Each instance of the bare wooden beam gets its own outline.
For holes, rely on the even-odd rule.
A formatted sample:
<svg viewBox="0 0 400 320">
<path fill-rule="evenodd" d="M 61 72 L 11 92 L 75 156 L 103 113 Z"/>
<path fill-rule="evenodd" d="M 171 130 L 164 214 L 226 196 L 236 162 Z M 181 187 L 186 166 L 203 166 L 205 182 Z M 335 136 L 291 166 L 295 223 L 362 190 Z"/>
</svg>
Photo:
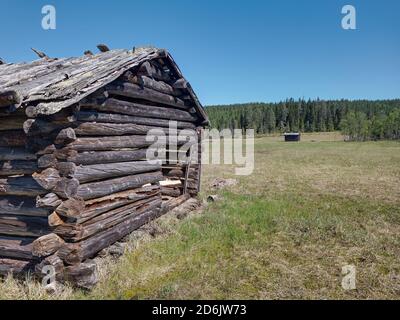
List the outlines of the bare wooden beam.
<svg viewBox="0 0 400 320">
<path fill-rule="evenodd" d="M 140 103 L 129 102 L 112 98 L 110 98 L 102 101 L 98 101 L 98 99 L 88 99 L 80 103 L 82 107 L 83 107 L 101 111 L 104 112 L 110 112 L 134 116 L 139 116 L 144 117 L 174 120 L 181 121 L 191 122 L 195 122 L 199 119 L 197 116 L 192 114 L 185 110 L 170 108 L 166 107 L 162 107 Z"/>
<path fill-rule="evenodd" d="M 146 173 L 129 176 L 97 182 L 85 184 L 79 186 L 77 196 L 85 200 L 101 197 L 105 196 L 105 195 L 126 190 L 134 188 L 139 188 L 146 184 L 151 183 L 155 183 L 163 179 L 161 172 L 153 172 L 151 173 Z"/>
<path fill-rule="evenodd" d="M 143 87 L 143 88 L 138 85 L 132 83 L 126 82 L 117 82 L 107 85 L 106 89 L 110 94 L 123 96 L 125 97 L 137 99 L 142 99 L 157 103 L 165 104 L 174 107 L 184 109 L 188 108 L 185 104 L 185 102 L 179 98 L 149 88 Z"/>
<path fill-rule="evenodd" d="M 2 257 L 20 259 L 24 259 L 28 260 L 33 259 L 32 250 L 32 244 L 33 238 L 22 237 L 0 236 L 0 256 Z"/>
<path fill-rule="evenodd" d="M 34 160 L 36 159 L 36 155 L 30 152 L 24 148 L 14 147 L 0 147 L 0 161 L 24 160 L 28 161 L 29 160 Z"/>
<path fill-rule="evenodd" d="M 14 160 L 12 161 L 0 161 L 0 176 L 4 176 L 19 175 L 31 174 L 37 171 L 38 170 L 37 163 L 36 161 L 28 161 Z"/>
<path fill-rule="evenodd" d="M 60 174 L 68 177 L 77 179 L 81 184 L 93 181 L 119 177 L 124 176 L 154 171 L 161 170 L 161 162 L 155 163 L 149 163 L 146 161 L 136 161 L 132 162 L 123 162 L 117 163 L 101 164 L 82 166 L 77 166 L 73 163 L 70 162 L 64 173 L 62 166 L 59 169 Z M 59 163 L 61 165 L 64 163 Z"/>
<path fill-rule="evenodd" d="M 45 53 L 38 50 L 34 48 L 31 48 L 31 50 L 35 53 L 36 53 L 39 58 L 48 58 L 48 57 Z"/>
<path fill-rule="evenodd" d="M 36 207 L 36 200 L 34 197 L 30 197 L 16 196 L 7 195 L 5 196 L 0 196 L 0 214 L 11 215 L 35 216 L 38 217 L 47 217 L 50 213 L 50 209 Z"/>
<path fill-rule="evenodd" d="M 0 234 L 7 235 L 29 237 L 39 237 L 46 234 L 50 231 L 47 218 L 32 217 L 22 216 L 10 216 L 0 215 Z"/>
</svg>

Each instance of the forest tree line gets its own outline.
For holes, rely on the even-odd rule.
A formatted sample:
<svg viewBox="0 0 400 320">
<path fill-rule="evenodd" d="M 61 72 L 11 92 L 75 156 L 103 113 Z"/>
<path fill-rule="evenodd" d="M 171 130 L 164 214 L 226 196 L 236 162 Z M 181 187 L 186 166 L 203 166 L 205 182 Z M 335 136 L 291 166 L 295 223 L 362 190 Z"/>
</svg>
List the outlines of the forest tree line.
<svg viewBox="0 0 400 320">
<path fill-rule="evenodd" d="M 265 134 L 289 132 L 318 132 L 341 131 L 350 140 L 361 140 L 400 139 L 400 99 L 371 101 L 367 100 L 332 100 L 328 101 L 320 100 L 299 100 L 289 99 L 278 103 L 253 103 L 229 105 L 210 106 L 206 109 L 210 119 L 212 128 L 216 128 L 220 130 L 227 128 L 232 129 L 254 129 L 256 134 Z"/>
</svg>

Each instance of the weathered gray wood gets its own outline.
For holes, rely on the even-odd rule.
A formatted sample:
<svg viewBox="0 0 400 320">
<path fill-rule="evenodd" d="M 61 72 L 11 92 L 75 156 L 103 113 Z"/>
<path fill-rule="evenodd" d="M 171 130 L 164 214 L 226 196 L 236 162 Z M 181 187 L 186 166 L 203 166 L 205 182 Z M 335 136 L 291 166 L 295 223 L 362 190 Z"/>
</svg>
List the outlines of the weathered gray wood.
<svg viewBox="0 0 400 320">
<path fill-rule="evenodd" d="M 78 243 L 66 243 L 59 251 L 59 255 L 62 260 L 69 264 L 75 264 L 92 257 L 98 252 L 121 239 L 136 229 L 160 216 L 161 214 L 161 210 L 157 208 L 157 209 L 144 212 L 143 214 L 131 217 L 128 219 L 110 229 L 106 230 Z"/>
<path fill-rule="evenodd" d="M 63 129 L 59 132 L 54 141 L 55 144 L 66 144 L 76 140 L 77 139 L 76 134 L 73 128 L 67 128 Z"/>
<path fill-rule="evenodd" d="M 33 238 L 4 236 L 0 236 L 0 256 L 3 257 L 17 259 L 24 259 L 29 260 L 33 259 L 32 250 L 32 244 Z"/>
<path fill-rule="evenodd" d="M 157 80 L 168 82 L 172 80 L 171 79 L 169 75 L 156 67 L 148 61 L 145 62 L 140 65 L 138 72 L 139 75 L 144 75 L 153 78 Z"/>
<path fill-rule="evenodd" d="M 114 98 L 110 98 L 103 100 L 92 98 L 81 102 L 81 106 L 87 108 L 104 112 L 110 112 L 128 115 L 155 118 L 183 121 L 190 122 L 196 122 L 198 119 L 198 117 L 189 113 L 188 111 L 177 109 L 144 104 L 125 101 Z"/>
<path fill-rule="evenodd" d="M 84 201 L 80 199 L 76 199 L 72 198 L 62 202 L 55 210 L 55 212 L 59 215 L 63 217 L 70 218 L 75 218 L 81 215 L 85 210 L 85 203 Z"/>
<path fill-rule="evenodd" d="M 34 268 L 34 262 L 30 260 L 19 260 L 4 258 L 0 258 L 0 274 L 2 275 L 6 275 L 11 274 L 19 276 L 20 275 L 26 275 L 30 270 L 31 272 Z"/>
<path fill-rule="evenodd" d="M 0 133 L 1 135 L 1 131 L 12 130 L 21 130 L 23 127 L 23 123 L 25 122 L 26 118 L 19 116 L 10 116 L 6 118 L 8 119 L 1 119 L 0 122 Z"/>
<path fill-rule="evenodd" d="M 29 237 L 39 237 L 46 234 L 50 232 L 50 230 L 46 218 L 36 217 L 18 216 L 14 215 L 10 216 L 0 215 L 0 234 L 7 235 Z"/>
<path fill-rule="evenodd" d="M 35 161 L 30 161 L 14 160 L 12 161 L 0 161 L 0 176 L 22 175 L 27 174 L 31 174 L 37 171 L 38 169 L 37 162 Z"/>
<path fill-rule="evenodd" d="M 78 224 L 83 223 L 99 215 L 109 211 L 134 202 L 150 198 L 156 196 L 160 194 L 160 186 L 146 186 L 146 187 L 134 189 L 126 191 L 116 193 L 106 196 L 86 201 L 86 207 L 84 211 L 80 212 L 79 216 L 69 216 L 70 220 Z"/>
<path fill-rule="evenodd" d="M 161 162 L 155 163 L 150 163 L 146 161 L 136 161 L 134 162 L 124 162 L 118 163 L 102 164 L 82 166 L 77 166 L 73 163 L 65 163 L 68 164 L 63 171 L 62 165 L 58 167 L 58 168 L 61 175 L 77 179 L 81 184 L 94 181 L 101 180 L 123 176 L 131 175 L 148 172 L 160 170 L 161 168 Z"/>
<path fill-rule="evenodd" d="M 14 148 L 4 147 L 0 147 L 0 161 L 4 161 L 23 160 L 27 161 L 29 160 L 33 160 L 37 159 L 35 154 L 28 151 L 27 149 L 23 148 L 17 148 L 19 147 Z"/>
<path fill-rule="evenodd" d="M 55 167 L 57 165 L 58 161 L 55 155 L 53 154 L 46 154 L 42 156 L 37 160 L 37 166 L 42 169 L 45 168 Z"/>
<path fill-rule="evenodd" d="M 41 172 L 34 173 L 32 176 L 35 181 L 42 187 L 47 190 L 51 190 L 54 189 L 57 183 L 60 179 L 61 178 L 59 174 L 58 170 L 57 170 L 53 168 L 49 168 Z"/>
<path fill-rule="evenodd" d="M 178 197 L 182 194 L 181 189 L 178 187 L 168 187 L 162 186 L 161 189 L 161 193 L 163 196 Z"/>
<path fill-rule="evenodd" d="M 44 135 L 48 134 L 56 130 L 61 130 L 62 128 L 63 127 L 59 125 L 52 122 L 47 121 L 40 119 L 29 119 L 24 122 L 23 127 L 25 134 L 29 136 Z"/>
<path fill-rule="evenodd" d="M 77 136 L 102 136 L 129 135 L 127 134 L 136 135 L 144 135 L 148 134 L 152 129 L 154 135 L 164 134 L 168 134 L 168 129 L 152 126 L 133 124 L 102 123 L 83 122 L 77 126 L 74 130 Z"/>
<path fill-rule="evenodd" d="M 147 149 L 139 149 L 135 150 L 125 150 L 117 151 L 93 152 L 75 153 L 70 153 L 70 155 L 65 158 L 66 161 L 74 163 L 78 165 L 84 165 L 101 164 L 121 162 L 126 161 L 145 160 L 146 158 Z"/>
<path fill-rule="evenodd" d="M 186 80 L 183 78 L 181 78 L 177 80 L 173 83 L 172 87 L 176 89 L 186 89 L 188 88 L 188 84 Z"/>
<path fill-rule="evenodd" d="M 75 179 L 71 179 L 65 178 L 60 177 L 58 170 L 53 168 L 49 168 L 39 173 L 33 173 L 32 177 L 42 188 L 46 190 L 50 190 L 57 195 L 62 198 L 66 199 L 75 196 L 77 192 L 79 184 L 79 181 Z"/>
<path fill-rule="evenodd" d="M 15 196 L 0 196 L 0 214 L 11 215 L 18 215 L 40 217 L 47 217 L 50 213 L 50 209 L 40 208 L 36 208 L 36 202 L 35 198 Z"/>
<path fill-rule="evenodd" d="M 163 202 L 161 210 L 161 214 L 164 214 L 168 212 L 174 208 L 180 205 L 190 198 L 190 195 L 188 194 L 184 194 L 180 196 L 179 197 L 170 199 L 169 201 Z"/>
<path fill-rule="evenodd" d="M 49 193 L 42 196 L 38 196 L 36 199 L 36 207 L 40 208 L 49 209 L 54 209 L 59 206 L 62 202 L 62 200 L 54 193 Z"/>
<path fill-rule="evenodd" d="M 146 173 L 129 176 L 97 182 L 80 185 L 78 189 L 77 196 L 81 198 L 86 200 L 105 196 L 105 195 L 122 191 L 130 189 L 137 188 L 149 183 L 154 183 L 162 180 L 162 176 L 161 172 L 157 171 L 157 172 Z"/>
<path fill-rule="evenodd" d="M 161 207 L 161 203 L 162 201 L 160 197 L 151 197 L 151 198 L 135 202 L 109 211 L 97 216 L 82 224 L 67 223 L 57 226 L 53 231 L 68 241 L 77 242 L 90 237 L 102 231 L 109 229 L 122 222 L 136 215 L 140 215 L 141 213 Z"/>
<path fill-rule="evenodd" d="M 157 103 L 164 104 L 174 107 L 183 109 L 187 108 L 184 101 L 176 97 L 150 89 L 145 87 L 141 87 L 135 84 L 127 82 L 115 82 L 106 86 L 107 92 L 112 95 L 118 95 L 130 98 L 137 99 L 145 100 Z"/>
<path fill-rule="evenodd" d="M 162 93 L 170 95 L 180 97 L 183 93 L 183 91 L 178 89 L 173 88 L 172 86 L 163 81 L 157 81 L 147 76 L 134 75 L 133 73 L 128 71 L 124 76 L 124 80 L 125 80 L 134 84 L 154 90 Z"/>
<path fill-rule="evenodd" d="M 31 249 L 31 254 L 36 257 L 44 257 L 49 256 L 56 252 L 64 243 L 64 240 L 54 233 L 51 233 L 40 237 L 33 241 Z"/>
<path fill-rule="evenodd" d="M 12 195 L 31 196 L 36 197 L 34 196 L 42 195 L 48 193 L 45 189 L 40 186 L 32 177 L 16 177 L 14 178 L 0 179 L 0 195 Z"/>
<path fill-rule="evenodd" d="M 27 142 L 27 138 L 25 134 L 22 130 L 10 130 L 8 131 L 2 131 L 0 135 L 0 147 L 18 147 L 25 146 L 26 142 Z"/>
<path fill-rule="evenodd" d="M 126 148 L 139 148 L 151 145 L 153 143 L 146 140 L 145 136 L 132 135 L 134 136 L 120 136 L 104 137 L 100 139 L 98 137 L 94 138 L 88 137 L 83 138 L 79 138 L 75 141 L 67 145 L 64 150 L 59 151 L 73 150 L 81 152 L 86 151 L 102 151 L 119 149 Z"/>
<path fill-rule="evenodd" d="M 76 115 L 78 121 L 88 121 L 102 123 L 111 123 L 126 124 L 130 123 L 135 124 L 146 125 L 150 126 L 169 127 L 170 125 L 170 120 L 144 117 L 119 114 L 105 113 L 94 111 L 79 111 Z M 176 125 L 178 129 L 195 129 L 196 125 L 190 122 L 178 121 L 177 120 Z"/>
</svg>

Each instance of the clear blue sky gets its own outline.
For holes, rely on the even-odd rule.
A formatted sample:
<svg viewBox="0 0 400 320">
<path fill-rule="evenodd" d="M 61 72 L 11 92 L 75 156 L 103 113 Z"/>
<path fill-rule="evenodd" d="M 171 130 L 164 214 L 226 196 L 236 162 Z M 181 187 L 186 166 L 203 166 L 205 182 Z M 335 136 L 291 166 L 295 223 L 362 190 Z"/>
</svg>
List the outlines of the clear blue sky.
<svg viewBox="0 0 400 320">
<path fill-rule="evenodd" d="M 28 48 L 33 47 L 44 51 L 51 57 L 80 56 L 86 48 L 96 52 L 96 44 L 105 43 L 112 48 L 127 48 L 149 44 L 169 50 L 196 91 L 204 105 L 261 101 L 277 101 L 288 97 L 368 99 L 400 98 L 400 0 L 270 0 L 251 1 L 227 0 L 154 0 L 148 1 L 124 0 L 70 1 L 48 0 L 44 1 L 0 0 L 1 10 L 0 29 L 2 33 L 0 48 L 0 57 L 9 62 L 32 60 L 37 58 Z M 57 30 L 46 31 L 41 28 L 41 7 L 47 4 L 53 4 L 57 10 Z M 357 30 L 344 31 L 341 27 L 341 7 L 346 4 L 354 5 L 357 10 Z"/>
</svg>

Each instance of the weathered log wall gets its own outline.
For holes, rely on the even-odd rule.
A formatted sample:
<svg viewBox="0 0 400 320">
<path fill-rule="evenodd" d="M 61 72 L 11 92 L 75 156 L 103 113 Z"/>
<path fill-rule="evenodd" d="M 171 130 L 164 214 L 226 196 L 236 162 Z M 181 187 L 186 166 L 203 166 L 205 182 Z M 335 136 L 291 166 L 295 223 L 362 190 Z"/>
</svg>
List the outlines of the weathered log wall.
<svg viewBox="0 0 400 320">
<path fill-rule="evenodd" d="M 88 259 L 92 258 L 100 251 L 149 221 L 156 218 L 189 197 L 198 194 L 201 168 L 199 161 L 201 124 L 193 103 L 187 96 L 186 83 L 170 72 L 167 65 L 162 66 L 158 63 L 146 62 L 136 69 L 128 71 L 120 78 L 77 104 L 54 115 L 36 117 L 33 106 L 26 109 L 27 116 L 0 117 L 0 274 L 11 272 L 26 272 L 29 268 L 40 273 L 44 266 L 53 266 L 57 272 L 57 279 L 69 279 L 78 282 L 82 279 L 95 279 L 91 275 L 94 269 Z M 173 147 L 163 146 L 164 142 L 171 143 Z M 147 136 L 150 131 L 153 135 L 152 140 Z M 161 161 L 149 161 L 161 157 Z M 184 154 L 186 158 L 177 157 Z"/>
</svg>

